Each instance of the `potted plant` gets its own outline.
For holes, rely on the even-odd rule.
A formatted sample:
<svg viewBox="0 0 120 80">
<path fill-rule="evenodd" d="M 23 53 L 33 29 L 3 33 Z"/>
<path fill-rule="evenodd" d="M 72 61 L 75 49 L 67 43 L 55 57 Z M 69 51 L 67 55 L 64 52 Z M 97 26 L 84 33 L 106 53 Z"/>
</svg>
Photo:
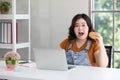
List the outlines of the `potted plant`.
<svg viewBox="0 0 120 80">
<path fill-rule="evenodd" d="M 8 69 L 15 69 L 16 65 L 17 65 L 20 58 L 20 57 L 19 53 L 11 51 L 9 52 L 7 52 L 4 56 L 5 62 Z"/>
<path fill-rule="evenodd" d="M 8 14 L 9 11 L 12 6 L 10 2 L 5 1 L 1 1 L 0 4 L 0 10 L 1 14 Z"/>
</svg>

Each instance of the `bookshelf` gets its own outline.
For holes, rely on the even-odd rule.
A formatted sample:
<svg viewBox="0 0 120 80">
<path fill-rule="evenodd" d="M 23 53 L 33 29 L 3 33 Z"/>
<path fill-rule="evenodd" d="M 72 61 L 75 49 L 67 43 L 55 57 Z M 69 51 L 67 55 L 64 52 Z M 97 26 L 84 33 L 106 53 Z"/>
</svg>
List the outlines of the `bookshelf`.
<svg viewBox="0 0 120 80">
<path fill-rule="evenodd" d="M 11 2 L 12 6 L 11 12 L 7 14 L 0 14 L 0 20 L 3 21 L 10 21 L 12 24 L 12 43 L 0 43 L 0 49 L 13 49 L 11 50 L 17 52 L 18 49 L 22 49 L 27 48 L 28 50 L 28 57 L 27 55 L 28 59 L 28 62 L 30 62 L 31 55 L 30 54 L 30 50 L 31 52 L 30 47 L 30 1 L 31 0 L 7 0 Z M 24 42 L 19 41 L 19 35 L 16 35 L 17 34 L 16 29 L 17 31 L 16 27 L 18 23 L 18 28 L 19 26 L 18 31 L 20 27 L 24 27 L 23 23 L 24 25 L 24 20 L 27 20 L 28 24 L 27 22 L 28 35 L 27 39 L 29 40 L 25 41 L 22 41 Z M 17 4 L 20 4 L 19 2 L 22 2 L 24 3 L 24 1 L 25 1 L 26 4 L 27 2 L 27 10 L 26 8 L 27 12 L 26 10 L 24 14 L 24 10 L 23 13 L 19 11 L 23 11 L 21 10 L 17 11 L 19 10 L 16 8 L 20 8 L 18 7 L 19 5 Z M 23 22 L 22 26 L 20 25 L 19 25 L 21 21 Z M 18 42 L 16 42 L 16 37 L 18 36 Z M 24 31 L 23 33 L 25 33 Z M 21 3 L 22 4 L 20 6 L 23 4 Z M 26 25 L 25 26 L 26 28 Z"/>
</svg>

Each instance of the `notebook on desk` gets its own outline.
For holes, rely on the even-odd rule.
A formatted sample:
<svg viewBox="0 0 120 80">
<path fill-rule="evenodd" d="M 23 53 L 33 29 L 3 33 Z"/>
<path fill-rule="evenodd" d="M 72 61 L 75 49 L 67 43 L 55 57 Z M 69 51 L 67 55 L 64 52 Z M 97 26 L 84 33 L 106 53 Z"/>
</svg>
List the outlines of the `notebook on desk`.
<svg viewBox="0 0 120 80">
<path fill-rule="evenodd" d="M 64 71 L 70 69 L 68 68 L 72 68 L 75 66 L 68 66 L 67 63 L 65 52 L 64 50 L 60 49 L 42 49 L 34 48 L 33 50 L 35 58 L 36 65 L 38 69 L 42 69 L 53 70 L 63 70 Z"/>
</svg>

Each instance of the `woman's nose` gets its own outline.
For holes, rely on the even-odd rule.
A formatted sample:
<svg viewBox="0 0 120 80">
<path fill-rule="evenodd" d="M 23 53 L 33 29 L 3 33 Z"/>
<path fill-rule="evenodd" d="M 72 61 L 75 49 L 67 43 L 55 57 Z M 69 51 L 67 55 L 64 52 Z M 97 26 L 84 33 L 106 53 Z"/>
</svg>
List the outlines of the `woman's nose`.
<svg viewBox="0 0 120 80">
<path fill-rule="evenodd" d="M 82 30 L 82 27 L 80 26 L 77 28 L 80 30 Z"/>
</svg>

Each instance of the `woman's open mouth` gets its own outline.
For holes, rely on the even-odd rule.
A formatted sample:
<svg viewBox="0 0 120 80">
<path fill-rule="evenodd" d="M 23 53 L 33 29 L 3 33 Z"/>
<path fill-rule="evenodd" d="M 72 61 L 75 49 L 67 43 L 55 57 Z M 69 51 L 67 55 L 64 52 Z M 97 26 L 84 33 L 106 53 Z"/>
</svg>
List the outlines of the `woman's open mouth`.
<svg viewBox="0 0 120 80">
<path fill-rule="evenodd" d="M 83 36 L 85 34 L 83 32 L 79 32 L 78 34 L 79 36 Z"/>
</svg>

